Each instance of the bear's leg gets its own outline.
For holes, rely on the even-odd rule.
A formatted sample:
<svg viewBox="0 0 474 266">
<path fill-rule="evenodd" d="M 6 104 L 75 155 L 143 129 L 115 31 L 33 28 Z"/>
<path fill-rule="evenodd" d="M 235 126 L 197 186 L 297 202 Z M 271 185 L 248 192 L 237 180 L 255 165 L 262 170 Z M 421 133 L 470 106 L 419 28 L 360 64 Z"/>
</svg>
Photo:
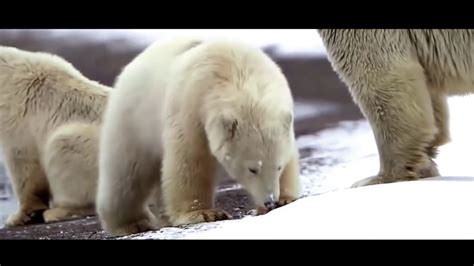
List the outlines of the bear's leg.
<svg viewBox="0 0 474 266">
<path fill-rule="evenodd" d="M 438 147 L 444 145 L 450 141 L 449 118 L 449 108 L 447 100 L 448 99 L 446 95 L 439 93 L 432 93 L 431 98 L 433 109 L 435 121 L 436 125 L 438 129 L 437 133 L 434 139 L 431 144 L 432 147 Z"/>
<path fill-rule="evenodd" d="M 58 221 L 61 219 L 77 218 L 83 215 L 92 215 L 95 203 L 98 169 L 97 163 L 98 141 L 98 126 L 85 123 L 83 124 L 75 123 L 63 126 L 54 132 L 48 140 L 44 151 L 43 164 L 49 182 L 52 200 L 52 205 L 55 209 L 48 210 L 43 215 L 45 222 Z"/>
<path fill-rule="evenodd" d="M 431 164 L 427 167 L 421 170 L 420 175 L 423 177 L 430 177 L 439 176 L 440 174 L 437 168 L 437 164 L 432 160 L 435 159 L 438 153 L 438 148 L 443 145 L 450 141 L 449 118 L 449 108 L 447 100 L 447 96 L 440 92 L 436 92 L 435 90 L 431 90 L 431 98 L 433 109 L 436 126 L 438 130 L 433 141 L 431 143 L 427 151 L 428 155 L 431 159 Z"/>
<path fill-rule="evenodd" d="M 299 174 L 299 157 L 297 153 L 294 154 L 292 158 L 289 162 L 284 169 L 280 178 L 280 193 L 278 202 L 276 206 L 282 206 L 290 203 L 298 199 L 301 195 L 301 184 Z"/>
<path fill-rule="evenodd" d="M 170 222 L 173 226 L 215 221 L 229 219 L 231 216 L 224 211 L 213 208 L 214 202 L 215 178 L 215 171 L 216 163 L 214 158 L 206 151 L 206 147 L 193 147 L 192 150 L 186 149 L 184 145 L 175 141 L 170 141 L 165 144 L 165 152 L 163 162 L 162 190 L 163 202 L 165 206 L 166 214 L 169 218 Z M 199 145 L 197 142 L 192 145 Z"/>
<path fill-rule="evenodd" d="M 110 125 L 104 124 L 99 150 L 99 176 L 98 189 L 96 204 L 97 212 L 103 228 L 110 234 L 116 236 L 133 234 L 156 229 L 158 225 L 154 216 L 150 210 L 147 204 L 153 190 L 159 185 L 160 175 L 160 161 L 155 156 L 140 148 L 141 147 L 132 136 L 121 133 L 127 131 L 122 124 L 116 125 L 110 122 Z M 115 120 L 109 119 L 115 123 L 124 121 L 122 120 Z"/>
<path fill-rule="evenodd" d="M 299 157 L 297 152 L 296 152 L 286 166 L 285 166 L 280 178 L 280 183 L 279 185 L 280 189 L 279 198 L 275 205 L 276 208 L 286 205 L 298 199 L 301 195 L 301 184 L 299 174 Z M 265 214 L 272 210 L 266 207 L 260 206 L 256 206 L 256 214 L 261 215 Z"/>
<path fill-rule="evenodd" d="M 433 166 L 428 150 L 433 141 L 438 130 L 436 126 L 430 95 L 422 67 L 416 62 L 404 62 L 399 65 L 393 67 L 384 75 L 380 75 L 367 80 L 365 87 L 353 88 L 353 92 L 361 108 L 368 119 L 374 134 L 378 149 L 380 164 L 380 170 L 377 176 L 367 178 L 355 183 L 353 187 L 392 182 L 415 180 L 422 177 L 422 170 Z"/>
<path fill-rule="evenodd" d="M 166 212 L 163 203 L 161 192 L 161 186 L 157 186 L 157 188 L 153 191 L 148 203 L 149 208 L 156 218 L 158 223 L 161 227 L 166 227 L 171 226 L 170 221 L 169 223 L 169 218 L 166 214 Z"/>
<path fill-rule="evenodd" d="M 108 165 L 103 167 L 99 182 L 97 205 L 97 211 L 104 227 L 109 233 L 116 236 L 133 234 L 151 230 L 157 229 L 158 225 L 155 217 L 149 208 L 148 203 L 150 197 L 153 189 L 159 185 L 160 173 L 160 165 L 159 161 L 152 160 L 149 156 L 141 155 L 130 150 L 129 152 L 120 154 L 114 153 L 108 154 Z"/>
<path fill-rule="evenodd" d="M 62 218 L 67 219 L 79 217 L 83 214 L 88 215 L 92 215 L 91 209 L 94 209 L 97 187 L 98 165 L 97 167 L 99 129 L 97 125 L 85 123 L 71 123 L 58 128 L 49 138 L 44 149 L 43 164 L 49 183 L 52 201 L 52 207 L 57 208 L 46 211 L 43 215 L 45 222 L 57 221 Z"/>
<path fill-rule="evenodd" d="M 38 160 L 28 157 L 25 151 L 14 149 L 5 149 L 5 164 L 8 170 L 15 194 L 19 204 L 19 208 L 17 212 L 9 216 L 5 224 L 7 227 L 25 225 L 38 222 L 43 222 L 41 214 L 44 210 L 48 209 L 49 197 L 49 189 L 45 174 Z"/>
</svg>

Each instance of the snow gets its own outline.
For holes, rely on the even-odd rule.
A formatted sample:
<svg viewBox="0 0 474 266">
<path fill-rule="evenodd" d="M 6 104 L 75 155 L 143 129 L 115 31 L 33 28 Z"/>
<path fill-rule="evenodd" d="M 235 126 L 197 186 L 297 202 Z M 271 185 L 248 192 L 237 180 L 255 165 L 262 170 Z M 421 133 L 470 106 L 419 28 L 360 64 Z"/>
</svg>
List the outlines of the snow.
<svg viewBox="0 0 474 266">
<path fill-rule="evenodd" d="M 444 239 L 459 238 L 470 239 L 474 238 L 474 214 L 472 210 L 472 204 L 474 200 L 474 178 L 466 178 L 453 181 L 438 178 L 430 180 L 371 186 L 354 189 L 348 189 L 316 196 L 304 198 L 293 203 L 262 216 L 244 218 L 238 221 L 221 222 L 220 226 L 203 232 L 193 232 L 181 238 L 190 239 L 381 239 Z"/>
<path fill-rule="evenodd" d="M 451 119 L 452 142 L 443 147 L 437 160 L 441 173 L 445 176 L 410 182 L 403 182 L 355 188 L 349 188 L 354 182 L 377 173 L 379 165 L 377 150 L 370 127 L 365 120 L 341 122 L 337 127 L 322 131 L 317 134 L 299 137 L 297 143 L 300 149 L 311 148 L 314 152 L 301 160 L 304 197 L 293 203 L 261 216 L 247 216 L 242 219 L 192 225 L 185 228 L 163 228 L 159 231 L 124 237 L 136 239 L 340 239 L 474 239 L 474 216 L 472 205 L 474 201 L 474 168 L 470 165 L 472 156 L 465 156 L 469 147 L 474 147 L 474 141 L 470 136 L 472 132 L 467 116 L 472 110 L 473 97 L 454 97 L 449 100 Z"/>
<path fill-rule="evenodd" d="M 457 96 L 459 97 L 454 97 L 449 100 L 450 114 L 451 142 L 447 145 L 441 147 L 437 162 L 440 172 L 445 175 L 453 175 L 457 176 L 464 175 L 474 176 L 473 156 L 468 153 L 474 148 L 474 138 L 472 137 L 474 133 L 474 125 L 470 114 L 474 113 L 474 96 Z"/>
</svg>

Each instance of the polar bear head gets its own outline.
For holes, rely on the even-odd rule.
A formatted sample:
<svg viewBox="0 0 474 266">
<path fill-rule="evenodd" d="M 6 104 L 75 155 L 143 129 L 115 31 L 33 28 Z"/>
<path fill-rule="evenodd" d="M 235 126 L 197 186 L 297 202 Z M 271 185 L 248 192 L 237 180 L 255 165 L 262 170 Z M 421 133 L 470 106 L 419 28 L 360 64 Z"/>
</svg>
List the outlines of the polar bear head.
<svg viewBox="0 0 474 266">
<path fill-rule="evenodd" d="M 206 127 L 211 152 L 229 175 L 244 187 L 249 193 L 257 206 L 267 207 L 277 201 L 280 193 L 279 182 L 280 177 L 294 150 L 293 113 L 289 111 L 278 111 L 262 112 L 253 110 L 253 112 L 235 112 L 235 110 L 223 109 Z"/>
</svg>

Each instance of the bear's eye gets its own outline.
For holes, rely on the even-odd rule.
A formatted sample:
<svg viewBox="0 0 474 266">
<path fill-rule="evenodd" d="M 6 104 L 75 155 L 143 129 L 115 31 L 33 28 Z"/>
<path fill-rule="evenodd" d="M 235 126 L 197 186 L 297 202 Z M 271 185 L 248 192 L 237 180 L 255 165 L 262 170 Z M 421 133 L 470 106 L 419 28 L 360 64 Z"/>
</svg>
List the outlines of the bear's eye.
<svg viewBox="0 0 474 266">
<path fill-rule="evenodd" d="M 253 168 L 250 168 L 248 169 L 251 173 L 256 174 L 257 174 L 258 170 Z"/>
<path fill-rule="evenodd" d="M 278 166 L 278 171 L 280 171 L 281 170 L 281 166 Z"/>
</svg>

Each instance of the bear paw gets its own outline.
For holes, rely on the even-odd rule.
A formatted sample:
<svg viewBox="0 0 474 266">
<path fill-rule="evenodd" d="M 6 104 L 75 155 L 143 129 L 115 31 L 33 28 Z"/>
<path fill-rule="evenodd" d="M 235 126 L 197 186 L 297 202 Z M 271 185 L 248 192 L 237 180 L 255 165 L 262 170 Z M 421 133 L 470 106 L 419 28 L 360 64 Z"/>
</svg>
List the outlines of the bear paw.
<svg viewBox="0 0 474 266">
<path fill-rule="evenodd" d="M 155 230 L 158 228 L 152 224 L 154 223 L 148 219 L 142 219 L 137 221 L 136 221 L 122 226 L 107 230 L 112 236 L 123 236 L 141 233 L 143 232 Z"/>
<path fill-rule="evenodd" d="M 372 185 L 383 184 L 399 182 L 406 181 L 411 181 L 416 179 L 410 178 L 400 178 L 394 179 L 396 178 L 390 178 L 379 176 L 372 176 L 374 177 L 369 177 L 356 182 L 351 186 L 351 188 L 355 188 L 360 187 Z"/>
<path fill-rule="evenodd" d="M 279 200 L 276 204 L 276 207 L 280 207 L 291 203 L 297 200 L 298 199 L 297 197 L 289 196 L 281 196 Z"/>
<path fill-rule="evenodd" d="M 45 210 L 39 210 L 28 212 L 29 213 L 20 210 L 16 213 L 9 216 L 6 221 L 5 224 L 6 227 L 20 226 L 37 223 L 43 223 L 44 221 L 42 214 Z"/>
<path fill-rule="evenodd" d="M 419 171 L 419 177 L 422 178 L 426 178 L 440 176 L 439 170 L 438 169 L 436 163 L 431 160 L 429 165 L 423 168 Z"/>
<path fill-rule="evenodd" d="M 390 180 L 386 180 L 379 176 L 375 176 L 371 177 L 365 178 L 354 183 L 351 187 L 352 188 L 354 188 L 366 186 L 380 184 L 386 183 L 390 183 L 391 182 Z"/>
<path fill-rule="evenodd" d="M 279 200 L 271 207 L 270 208 L 261 206 L 257 207 L 255 212 L 251 213 L 254 215 L 262 215 L 267 213 L 273 210 L 274 209 L 278 208 L 291 203 L 298 199 L 297 197 L 289 196 L 281 196 Z"/>
<path fill-rule="evenodd" d="M 58 208 L 47 209 L 43 214 L 44 222 L 48 223 L 66 220 L 74 219 L 91 215 L 95 214 L 93 210 L 83 209 L 78 209 Z"/>
<path fill-rule="evenodd" d="M 180 216 L 174 221 L 173 226 L 202 223 L 207 222 L 211 222 L 230 219 L 231 217 L 228 213 L 222 210 L 214 209 L 205 209 L 207 210 L 203 210 L 193 211 Z"/>
<path fill-rule="evenodd" d="M 269 212 L 271 210 L 265 207 L 259 206 L 258 206 L 255 211 L 251 212 L 250 211 L 250 215 L 254 215 L 252 216 L 258 215 L 256 216 L 260 215 L 263 215 Z"/>
</svg>

